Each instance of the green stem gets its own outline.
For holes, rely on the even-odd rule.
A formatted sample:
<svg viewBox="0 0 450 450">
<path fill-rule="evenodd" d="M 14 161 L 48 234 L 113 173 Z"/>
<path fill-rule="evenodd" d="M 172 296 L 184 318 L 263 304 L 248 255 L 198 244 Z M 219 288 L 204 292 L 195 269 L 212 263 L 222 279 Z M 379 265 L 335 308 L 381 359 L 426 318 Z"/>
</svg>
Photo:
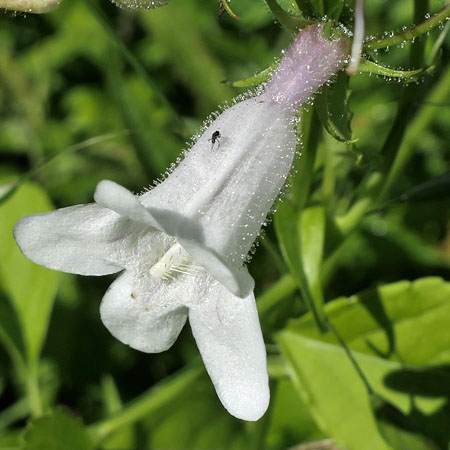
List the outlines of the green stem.
<svg viewBox="0 0 450 450">
<path fill-rule="evenodd" d="M 394 158 L 388 174 L 383 184 L 382 189 L 377 202 L 379 204 L 385 201 L 388 196 L 392 186 L 403 169 L 409 160 L 413 149 L 436 114 L 437 108 L 436 104 L 440 102 L 443 98 L 447 98 L 450 94 L 450 68 L 447 68 L 434 88 L 424 102 L 420 110 L 409 124 L 408 130 Z"/>
<path fill-rule="evenodd" d="M 38 379 L 38 369 L 36 365 L 31 366 L 33 367 L 28 367 L 28 371 L 26 375 L 26 379 L 25 381 L 28 400 L 32 417 L 36 418 L 40 417 L 43 413 L 43 408 Z"/>
<path fill-rule="evenodd" d="M 22 398 L 7 408 L 0 412 L 0 430 L 4 430 L 11 426 L 14 423 L 24 419 L 29 415 L 30 411 L 29 402 L 27 398 Z"/>
<path fill-rule="evenodd" d="M 261 317 L 278 304 L 279 301 L 291 295 L 296 291 L 297 287 L 296 283 L 292 275 L 288 274 L 282 277 L 261 295 L 257 299 L 257 309 Z"/>
<path fill-rule="evenodd" d="M 351 363 L 365 386 L 367 391 L 369 395 L 374 395 L 375 393 L 363 371 L 359 365 L 350 349 L 330 320 L 328 320 L 328 326 L 329 328 L 335 336 L 347 355 Z"/>
<path fill-rule="evenodd" d="M 411 48 L 410 59 L 411 64 L 414 68 L 418 68 L 423 66 L 424 60 L 424 54 L 426 39 L 419 39 L 414 42 Z M 429 10 L 429 0 L 414 0 L 414 23 L 418 23 L 424 17 L 426 17 L 426 15 Z"/>
<path fill-rule="evenodd" d="M 234 13 L 229 4 L 228 0 L 221 0 L 221 3 L 225 11 L 232 17 L 237 20 L 241 20 L 241 18 L 235 13 Z"/>
<path fill-rule="evenodd" d="M 188 390 L 192 384 L 203 372 L 202 366 L 196 365 L 184 370 L 183 371 L 153 387 L 124 407 L 114 415 L 98 423 L 93 424 L 88 427 L 91 434 L 96 444 L 100 443 L 104 439 L 115 430 L 124 426 L 132 424 L 162 407 L 178 395 Z"/>
<path fill-rule="evenodd" d="M 414 40 L 419 37 L 429 32 L 442 23 L 450 18 L 450 3 L 449 3 L 435 14 L 421 23 L 417 25 L 399 33 L 395 33 L 391 36 L 387 36 L 383 38 L 366 42 L 364 46 L 364 50 L 374 50 L 399 45 L 405 42 Z"/>
<path fill-rule="evenodd" d="M 280 254 L 278 246 L 277 247 L 267 235 L 260 241 L 262 246 L 268 253 L 269 258 L 273 261 L 274 264 L 277 268 L 280 274 L 284 274 L 289 270 L 284 260 Z"/>
<path fill-rule="evenodd" d="M 314 168 L 317 152 L 318 143 L 320 139 L 322 129 L 320 125 L 320 121 L 314 108 L 310 108 L 309 110 L 303 109 L 301 116 L 301 120 L 299 124 L 296 128 L 297 137 L 302 140 L 303 148 L 296 149 L 302 153 L 299 163 L 298 172 L 293 178 L 291 191 L 294 193 L 299 212 L 303 209 L 308 199 L 314 172 Z"/>
</svg>

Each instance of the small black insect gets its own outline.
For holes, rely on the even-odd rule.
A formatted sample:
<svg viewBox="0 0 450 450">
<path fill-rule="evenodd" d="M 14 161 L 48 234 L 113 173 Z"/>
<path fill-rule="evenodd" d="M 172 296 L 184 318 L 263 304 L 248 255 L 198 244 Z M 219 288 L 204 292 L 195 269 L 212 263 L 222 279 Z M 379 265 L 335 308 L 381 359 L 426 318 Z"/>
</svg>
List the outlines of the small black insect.
<svg viewBox="0 0 450 450">
<path fill-rule="evenodd" d="M 220 132 L 216 130 L 216 131 L 213 132 L 212 137 L 207 140 L 212 142 L 212 148 L 216 142 L 217 140 L 218 146 L 219 147 L 220 147 L 220 143 L 219 138 L 221 138 L 221 136 Z"/>
</svg>

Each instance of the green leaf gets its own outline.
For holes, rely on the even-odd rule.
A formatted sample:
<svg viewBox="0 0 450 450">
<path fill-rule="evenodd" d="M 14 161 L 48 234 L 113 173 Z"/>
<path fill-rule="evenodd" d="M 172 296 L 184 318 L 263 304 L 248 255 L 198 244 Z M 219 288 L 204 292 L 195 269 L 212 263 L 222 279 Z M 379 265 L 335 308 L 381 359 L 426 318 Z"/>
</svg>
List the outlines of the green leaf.
<svg viewBox="0 0 450 450">
<path fill-rule="evenodd" d="M 24 434 L 24 444 L 21 450 L 90 450 L 94 448 L 93 444 L 89 436 L 80 419 L 76 418 L 65 411 L 59 410 L 55 410 L 50 414 L 32 421 L 28 425 Z"/>
<path fill-rule="evenodd" d="M 421 436 L 415 433 L 416 427 L 408 417 L 399 410 L 389 403 L 377 396 L 371 396 L 371 403 L 377 422 L 378 428 L 385 441 L 389 443 L 394 450 L 437 450 L 437 447 L 430 441 L 426 440 Z M 398 427 L 393 425 L 397 423 Z"/>
<path fill-rule="evenodd" d="M 163 409 L 194 385 L 202 372 L 201 366 L 197 365 L 185 369 L 149 389 L 141 395 L 109 417 L 99 422 L 89 426 L 90 435 L 95 439 L 96 443 L 102 442 L 114 432 L 119 430 L 147 417 L 160 416 Z"/>
<path fill-rule="evenodd" d="M 11 303 L 4 292 L 0 291 L 0 341 L 4 346 L 15 365 L 17 369 L 21 369 L 25 361 L 26 355 L 21 328 L 16 313 L 13 308 Z"/>
<path fill-rule="evenodd" d="M 319 429 L 309 411 L 309 409 L 297 394 L 294 386 L 289 378 L 279 380 L 271 391 L 271 408 L 270 413 L 271 417 L 269 427 L 267 431 L 267 440 L 265 448 L 276 449 L 290 448 L 292 442 L 304 442 L 319 439 L 326 436 Z M 289 435 L 289 440 L 286 439 Z"/>
<path fill-rule="evenodd" d="M 300 229 L 301 245 L 300 245 L 304 270 L 307 279 L 313 296 L 318 304 L 323 305 L 323 297 L 321 283 L 320 272 L 323 254 L 323 250 L 325 235 L 325 224 L 326 220 L 324 208 L 320 206 L 305 208 L 301 213 L 300 222 Z"/>
<path fill-rule="evenodd" d="M 338 21 L 342 11 L 345 4 L 345 0 L 324 0 L 325 6 L 325 12 L 327 17 L 334 20 Z"/>
<path fill-rule="evenodd" d="M 431 66 L 425 69 L 409 70 L 398 70 L 389 68 L 361 57 L 361 61 L 358 67 L 358 71 L 361 73 L 367 73 L 374 74 L 390 78 L 395 78 L 400 79 L 408 83 L 411 82 L 415 82 L 425 75 L 430 73 L 434 70 L 434 66 Z"/>
<path fill-rule="evenodd" d="M 342 445 L 350 450 L 370 449 L 375 450 L 386 450 L 390 448 L 379 433 L 375 419 L 373 415 L 367 391 L 343 349 L 337 346 L 310 339 L 290 331 L 284 331 L 276 337 L 284 356 L 291 369 L 291 378 L 298 393 L 304 402 L 308 404 L 312 413 L 323 432 L 337 441 L 338 445 Z M 357 360 L 371 379 L 382 380 L 383 376 L 388 373 L 394 363 L 365 355 L 358 355 Z"/>
<path fill-rule="evenodd" d="M 278 4 L 277 0 L 265 0 L 270 10 L 274 16 L 277 21 L 285 28 L 293 34 L 297 34 L 299 30 L 315 22 L 306 19 L 300 16 L 296 16 L 292 15 L 287 12 Z"/>
<path fill-rule="evenodd" d="M 412 365 L 438 365 L 450 362 L 450 333 L 448 333 L 448 317 L 450 317 L 450 282 L 446 282 L 438 277 L 426 277 L 413 282 L 401 281 L 365 291 L 351 297 L 344 297 L 333 300 L 326 305 L 325 312 L 349 347 L 355 351 L 373 355 L 380 355 Z M 309 314 L 290 322 L 289 329 L 298 331 L 310 338 L 332 343 L 337 343 L 336 337 L 330 332 L 323 334 L 317 330 L 314 318 Z"/>
<path fill-rule="evenodd" d="M 348 94 L 347 90 L 348 82 L 348 78 L 345 73 L 341 71 L 337 76 L 336 81 L 332 86 L 324 86 L 320 94 L 316 96 L 315 103 L 316 109 L 323 126 L 332 137 L 341 142 L 349 144 L 356 142 L 357 140 L 352 139 L 352 134 L 350 125 L 351 117 L 348 104 Z"/>
<path fill-rule="evenodd" d="M 316 290 L 312 291 L 306 274 L 302 256 L 300 230 L 301 229 L 300 216 L 296 209 L 290 200 L 286 198 L 279 208 L 275 217 L 275 228 L 283 256 L 302 294 L 304 300 L 312 312 L 316 322 L 321 327 L 325 327 L 324 320 L 321 310 L 322 298 L 314 296 Z M 309 270 L 314 266 L 314 262 L 310 264 Z"/>
<path fill-rule="evenodd" d="M 296 0 L 296 3 L 299 9 L 304 16 L 309 17 L 314 17 L 315 13 L 314 9 L 311 4 L 310 0 Z"/>
<path fill-rule="evenodd" d="M 13 238 L 13 228 L 18 219 L 28 214 L 48 211 L 52 209 L 51 203 L 43 190 L 35 184 L 27 183 L 21 186 L 14 196 L 0 206 L 0 284 L 9 297 L 19 320 L 27 353 L 27 358 L 31 361 L 37 361 L 46 333 L 57 285 L 57 273 L 35 264 L 22 255 Z"/>
<path fill-rule="evenodd" d="M 397 197 L 390 200 L 385 206 L 395 203 L 406 202 L 422 202 L 444 199 L 450 197 L 450 172 L 447 173 L 423 183 L 413 187 Z"/>
<path fill-rule="evenodd" d="M 228 81 L 226 80 L 222 82 L 229 85 L 235 87 L 241 87 L 245 88 L 249 87 L 253 87 L 266 82 L 270 79 L 273 73 L 278 67 L 278 61 L 267 67 L 267 68 L 251 77 L 245 79 L 234 81 Z"/>
</svg>

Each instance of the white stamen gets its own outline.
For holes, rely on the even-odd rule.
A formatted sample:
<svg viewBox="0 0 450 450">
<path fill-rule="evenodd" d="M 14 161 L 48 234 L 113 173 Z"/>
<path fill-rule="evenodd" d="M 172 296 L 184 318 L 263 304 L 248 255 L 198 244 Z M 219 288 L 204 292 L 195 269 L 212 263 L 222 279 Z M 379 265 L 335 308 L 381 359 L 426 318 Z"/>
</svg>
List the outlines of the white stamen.
<svg viewBox="0 0 450 450">
<path fill-rule="evenodd" d="M 154 278 L 161 279 L 165 281 L 170 281 L 175 279 L 175 273 L 190 275 L 198 269 L 190 264 L 190 258 L 186 252 L 183 249 L 179 243 L 174 243 L 164 254 L 164 251 L 160 252 L 157 262 L 150 268 L 150 273 Z"/>
</svg>

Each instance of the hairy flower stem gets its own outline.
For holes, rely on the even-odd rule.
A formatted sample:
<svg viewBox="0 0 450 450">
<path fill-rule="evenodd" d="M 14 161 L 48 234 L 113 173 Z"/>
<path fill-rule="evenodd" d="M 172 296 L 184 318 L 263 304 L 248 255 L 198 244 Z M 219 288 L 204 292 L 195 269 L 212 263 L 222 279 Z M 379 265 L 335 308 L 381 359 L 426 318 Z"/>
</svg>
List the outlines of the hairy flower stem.
<svg viewBox="0 0 450 450">
<path fill-rule="evenodd" d="M 364 50 L 375 50 L 398 45 L 407 41 L 411 41 L 429 32 L 450 18 L 450 3 L 449 3 L 435 14 L 421 23 L 417 25 L 399 33 L 395 33 L 391 36 L 386 36 L 386 37 L 366 42 L 364 46 Z"/>
</svg>

